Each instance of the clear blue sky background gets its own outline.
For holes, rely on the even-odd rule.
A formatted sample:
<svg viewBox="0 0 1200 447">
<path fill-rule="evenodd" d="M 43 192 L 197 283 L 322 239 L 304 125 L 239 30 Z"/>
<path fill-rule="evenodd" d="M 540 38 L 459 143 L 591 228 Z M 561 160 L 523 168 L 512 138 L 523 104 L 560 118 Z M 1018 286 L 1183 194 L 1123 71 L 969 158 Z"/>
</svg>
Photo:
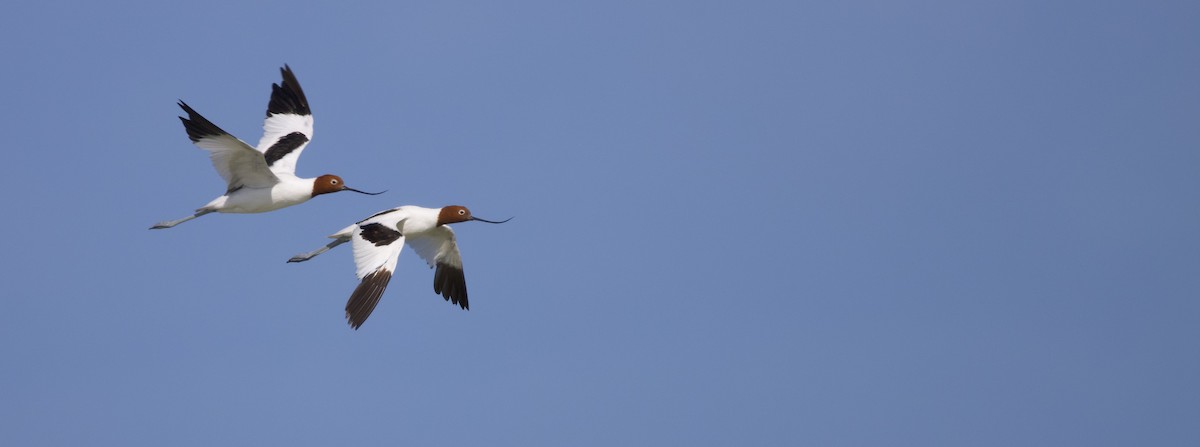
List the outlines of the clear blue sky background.
<svg viewBox="0 0 1200 447">
<path fill-rule="evenodd" d="M 1103 446 L 1200 445 L 1200 7 L 1194 2 L 1021 1 L 989 2 L 668 2 L 189 2 L 13 2 L 0 17 L 0 115 L 6 183 L 0 314 L 0 445 L 837 445 Z M 212 215 L 163 232 L 146 230 L 155 221 L 183 216 L 222 192 L 224 185 L 177 120 L 179 98 L 245 141 L 257 142 L 270 88 L 284 62 L 293 66 L 315 110 L 316 132 L 297 169 L 305 177 L 334 172 L 361 190 L 390 190 L 385 196 L 335 195 L 265 215 Z M 517 217 L 507 225 L 458 224 L 473 308 L 465 313 L 432 293 L 432 273 L 408 250 L 379 308 L 359 332 L 347 328 L 342 307 L 357 282 L 348 246 L 299 265 L 283 261 L 326 242 L 325 236 L 379 210 L 401 205 L 467 205 L 482 218 Z"/>
</svg>

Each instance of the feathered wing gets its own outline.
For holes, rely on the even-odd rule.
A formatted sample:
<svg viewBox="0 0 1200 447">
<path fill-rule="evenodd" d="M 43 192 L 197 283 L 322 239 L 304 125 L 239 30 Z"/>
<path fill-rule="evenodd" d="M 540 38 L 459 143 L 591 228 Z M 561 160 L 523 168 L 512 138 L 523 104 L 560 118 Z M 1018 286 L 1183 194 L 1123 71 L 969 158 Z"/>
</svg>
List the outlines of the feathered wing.
<svg viewBox="0 0 1200 447">
<path fill-rule="evenodd" d="M 355 229 L 352 239 L 352 248 L 356 265 L 356 275 L 361 281 L 359 285 L 352 293 L 346 305 L 346 316 L 351 327 L 356 329 L 362 325 L 377 305 L 390 280 L 403 247 L 405 239 L 395 228 L 375 221 L 364 221 Z"/>
<path fill-rule="evenodd" d="M 279 179 L 269 168 L 262 154 L 244 142 L 223 130 L 205 118 L 181 100 L 178 104 L 189 116 L 180 118 L 190 139 L 197 146 L 209 152 L 214 167 L 227 183 L 227 191 L 232 191 L 245 186 L 256 188 L 266 188 L 278 183 Z"/>
<path fill-rule="evenodd" d="M 434 276 L 434 291 L 442 296 L 453 304 L 457 304 L 464 309 L 469 309 L 468 295 L 461 257 L 453 230 L 449 226 L 441 225 L 429 231 L 407 238 L 407 243 L 431 267 L 436 268 Z"/>
<path fill-rule="evenodd" d="M 281 70 L 283 81 L 279 84 L 272 84 L 272 92 L 264 123 L 264 133 L 256 149 L 261 153 L 270 170 L 275 173 L 294 174 L 298 158 L 313 136 L 313 119 L 306 97 L 290 67 L 286 65 Z"/>
</svg>

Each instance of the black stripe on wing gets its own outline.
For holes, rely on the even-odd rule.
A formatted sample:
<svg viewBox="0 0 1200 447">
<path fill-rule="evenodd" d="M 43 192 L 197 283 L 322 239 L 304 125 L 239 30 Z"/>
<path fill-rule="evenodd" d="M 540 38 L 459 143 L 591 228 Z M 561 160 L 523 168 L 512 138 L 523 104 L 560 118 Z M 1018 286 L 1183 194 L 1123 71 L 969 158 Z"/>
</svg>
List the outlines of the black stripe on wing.
<svg viewBox="0 0 1200 447">
<path fill-rule="evenodd" d="M 391 209 L 379 212 L 364 219 L 357 222 L 357 223 L 361 223 L 376 217 L 390 213 L 394 212 L 399 211 L 399 208 L 395 208 Z"/>
<path fill-rule="evenodd" d="M 454 304 L 460 305 L 461 309 L 469 309 L 466 284 L 464 272 L 461 268 L 442 263 L 437 263 L 434 280 L 434 289 L 435 293 L 441 294 L 444 298 Z"/>
<path fill-rule="evenodd" d="M 381 268 L 365 277 L 352 293 L 346 305 L 346 317 L 351 327 L 356 330 L 365 322 L 377 305 L 392 276 L 392 272 L 384 268 Z"/>
<path fill-rule="evenodd" d="M 188 118 L 179 117 L 184 126 L 189 137 L 192 142 L 197 142 L 205 137 L 214 136 L 231 135 L 205 118 L 185 103 L 179 100 L 178 105 L 188 114 Z"/>
<path fill-rule="evenodd" d="M 306 144 L 309 140 L 303 133 L 297 132 L 293 132 L 278 139 L 264 154 L 268 166 L 281 159 L 296 149 Z"/>
<path fill-rule="evenodd" d="M 276 114 L 312 115 L 305 95 L 290 67 L 285 64 L 281 71 L 283 81 L 279 84 L 272 84 L 272 92 L 267 111 L 267 117 Z"/>
<path fill-rule="evenodd" d="M 365 225 L 360 226 L 361 231 L 360 236 L 365 240 L 372 243 L 376 246 L 380 246 L 389 245 L 399 239 L 403 235 L 398 231 L 379 223 L 370 223 Z"/>
</svg>

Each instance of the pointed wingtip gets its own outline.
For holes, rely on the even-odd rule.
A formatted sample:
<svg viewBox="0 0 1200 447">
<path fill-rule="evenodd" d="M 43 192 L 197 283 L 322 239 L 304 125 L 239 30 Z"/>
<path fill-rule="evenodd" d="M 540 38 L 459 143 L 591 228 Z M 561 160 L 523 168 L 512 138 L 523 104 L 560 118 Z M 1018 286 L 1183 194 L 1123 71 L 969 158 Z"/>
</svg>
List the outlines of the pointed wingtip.
<svg viewBox="0 0 1200 447">
<path fill-rule="evenodd" d="M 281 69 L 282 81 L 277 84 L 273 83 L 271 98 L 268 104 L 267 117 L 277 114 L 291 114 L 311 116 L 311 110 L 308 104 L 307 99 L 294 73 L 287 63 Z"/>
<path fill-rule="evenodd" d="M 381 268 L 363 278 L 348 300 L 345 309 L 348 322 L 352 328 L 357 330 L 369 317 L 377 305 L 391 278 L 391 271 L 385 268 Z"/>
</svg>

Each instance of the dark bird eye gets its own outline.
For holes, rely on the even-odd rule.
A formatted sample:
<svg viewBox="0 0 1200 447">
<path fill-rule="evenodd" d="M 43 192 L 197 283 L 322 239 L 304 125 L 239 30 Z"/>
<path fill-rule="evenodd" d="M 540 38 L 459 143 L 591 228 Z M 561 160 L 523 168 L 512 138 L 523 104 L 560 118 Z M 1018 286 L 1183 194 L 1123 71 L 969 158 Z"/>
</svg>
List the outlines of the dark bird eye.
<svg viewBox="0 0 1200 447">
<path fill-rule="evenodd" d="M 331 184 L 337 184 L 339 180 L 333 179 L 331 180 Z"/>
<path fill-rule="evenodd" d="M 458 214 L 463 215 L 465 215 L 466 211 L 464 210 L 460 210 L 459 209 Z"/>
</svg>

